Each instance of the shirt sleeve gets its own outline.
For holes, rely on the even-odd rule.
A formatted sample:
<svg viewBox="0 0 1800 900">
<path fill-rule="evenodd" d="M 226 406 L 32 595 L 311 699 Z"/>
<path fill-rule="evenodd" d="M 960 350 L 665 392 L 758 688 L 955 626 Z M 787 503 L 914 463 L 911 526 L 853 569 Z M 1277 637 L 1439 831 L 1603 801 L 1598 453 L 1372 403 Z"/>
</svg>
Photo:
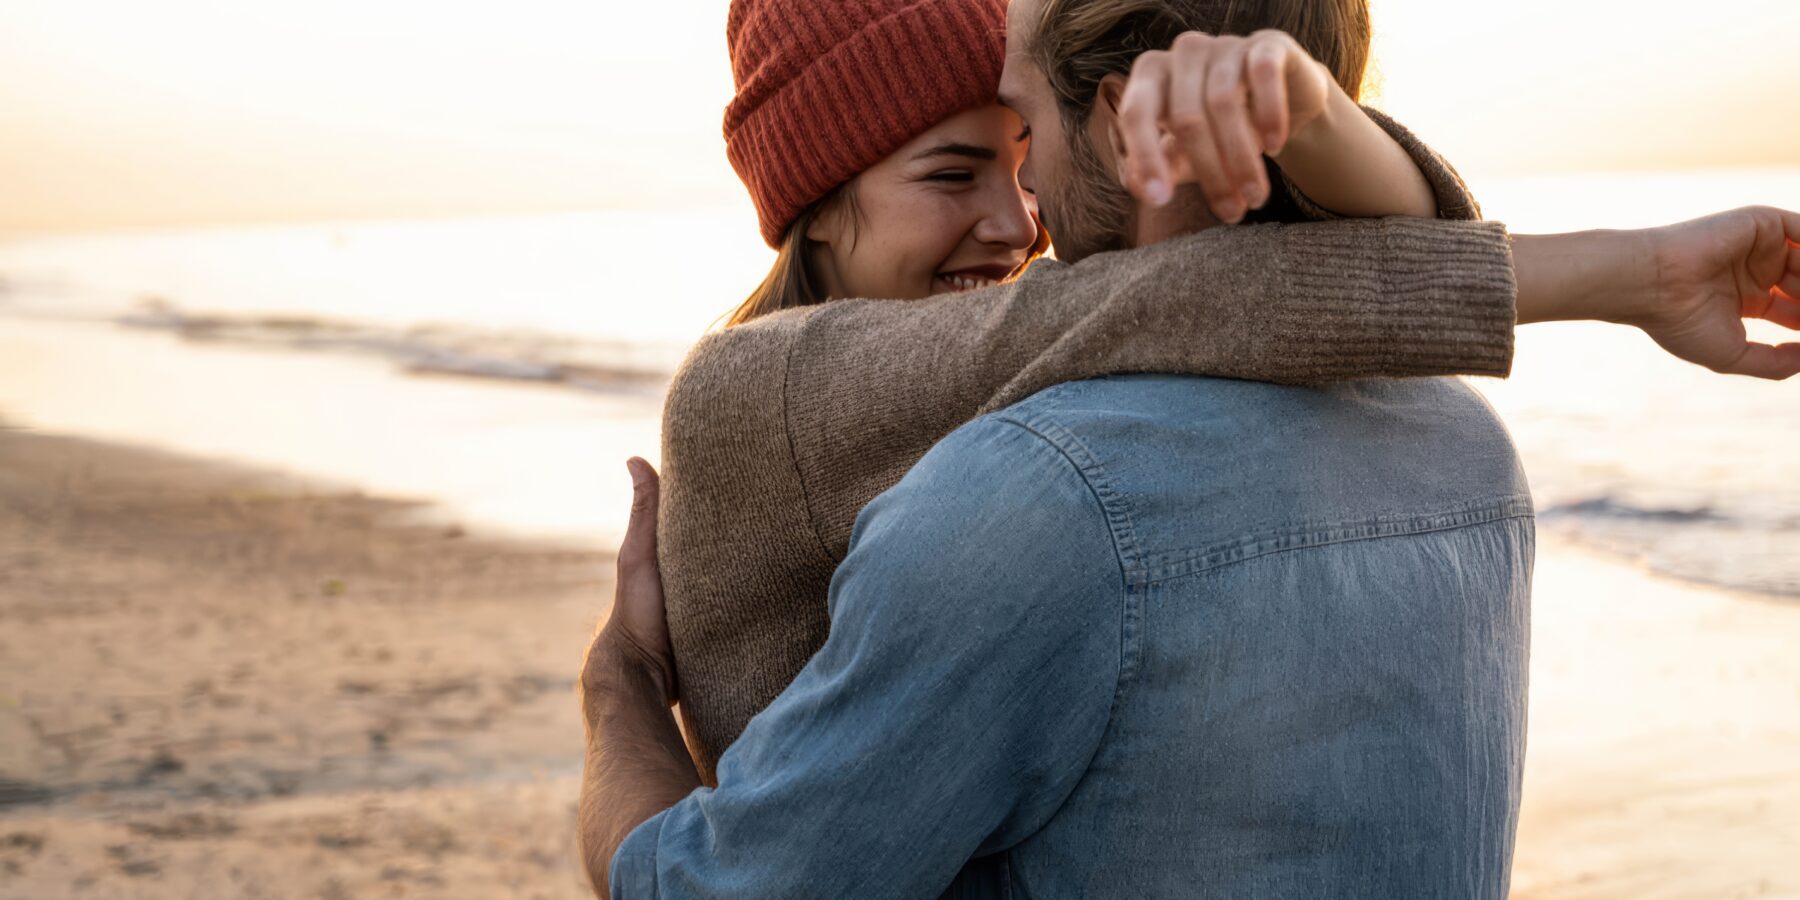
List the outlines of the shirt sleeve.
<svg viewBox="0 0 1800 900">
<path fill-rule="evenodd" d="M 832 581 L 830 637 L 793 684 L 756 718 L 720 761 L 717 789 L 703 788 L 632 832 L 612 862 L 612 897 L 936 897 L 971 858 L 1004 849 L 1040 829 L 1079 782 L 1107 727 L 1121 672 L 1125 583 L 1107 519 L 1086 477 L 1058 448 L 1020 424 L 989 416 L 958 430 L 936 446 L 900 484 L 871 503 L 858 519 L 848 556 Z"/>
</svg>

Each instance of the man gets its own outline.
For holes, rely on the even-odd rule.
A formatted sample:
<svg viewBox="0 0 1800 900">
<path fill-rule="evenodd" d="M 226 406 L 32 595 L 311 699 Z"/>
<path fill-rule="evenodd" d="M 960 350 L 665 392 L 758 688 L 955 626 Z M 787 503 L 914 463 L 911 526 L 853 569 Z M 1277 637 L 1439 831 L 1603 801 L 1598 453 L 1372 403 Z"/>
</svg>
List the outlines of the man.
<svg viewBox="0 0 1800 900">
<path fill-rule="evenodd" d="M 1520 782 L 1532 518 L 1527 491 L 1505 432 L 1467 388 L 1445 381 L 1363 383 L 1317 390 L 1149 374 L 1062 384 L 956 431 L 864 512 L 831 592 L 832 637 L 804 672 L 723 758 L 716 790 L 699 787 L 667 705 L 672 680 L 653 563 L 654 477 L 638 462 L 639 502 L 621 559 L 620 605 L 593 647 L 583 679 L 591 752 L 584 804 L 604 811 L 583 844 L 607 861 L 613 896 L 990 896 L 1505 896 Z M 1737 344 L 1727 368 L 1749 355 L 1735 314 L 1748 279 L 1766 292 L 1785 271 L 1800 219 L 1762 209 L 1661 231 L 1654 261 L 1634 257 L 1614 235 L 1518 240 L 1521 318 L 1590 317 L 1640 321 L 1677 353 Z M 1064 257 L 1153 242 L 1208 222 L 1207 204 L 1188 190 L 1164 206 L 1121 196 L 1111 171 L 1152 195 L 1158 159 L 1130 154 L 1136 109 L 1162 108 L 1115 70 L 1075 98 L 1048 78 L 1074 53 L 1102 57 L 1104 48 L 1042 31 L 1045 0 L 1014 2 L 1004 92 L 1037 132 L 1030 172 Z M 1664 276 L 1663 309 L 1642 309 L 1646 269 Z M 1754 352 L 1784 366 L 1793 349 Z"/>
</svg>

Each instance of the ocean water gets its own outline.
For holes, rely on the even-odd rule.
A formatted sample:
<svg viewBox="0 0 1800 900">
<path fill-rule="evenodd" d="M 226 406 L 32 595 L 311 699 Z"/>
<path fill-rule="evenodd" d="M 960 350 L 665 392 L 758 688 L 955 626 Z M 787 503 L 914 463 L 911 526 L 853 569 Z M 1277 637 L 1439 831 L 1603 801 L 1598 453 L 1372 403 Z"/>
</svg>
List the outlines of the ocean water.
<svg viewBox="0 0 1800 900">
<path fill-rule="evenodd" d="M 735 305 L 764 272 L 773 254 L 756 241 L 753 214 L 747 206 L 713 210 L 316 225 L 47 237 L 0 242 L 0 323 L 15 322 L 16 347 L 36 347 L 36 368 L 1 358 L 0 416 L 342 477 L 365 487 L 464 500 L 459 511 L 529 531 L 534 525 L 592 536 L 618 533 L 626 494 L 583 468 L 634 452 L 653 457 L 657 397 L 681 354 Z M 1544 528 L 1681 578 L 1776 596 L 1800 597 L 1800 481 L 1787 476 L 1800 436 L 1800 386 L 1720 377 L 1672 359 L 1636 331 L 1603 325 L 1558 324 L 1524 329 L 1512 380 L 1476 382 L 1508 422 L 1527 462 Z M 1471 181 L 1488 215 L 1523 233 L 1657 225 L 1756 202 L 1800 210 L 1800 170 L 1577 175 Z M 216 387 L 254 369 L 274 403 Z M 116 399 L 125 359 L 135 373 L 130 409 Z M 111 385 L 69 392 L 98 370 Z M 1778 328 L 1758 325 L 1754 337 L 1783 341 Z"/>
<path fill-rule="evenodd" d="M 755 214 L 747 207 L 676 212 L 593 213 L 430 221 L 373 222 L 156 232 L 131 232 L 0 240 L 0 310 L 15 315 L 112 319 L 128 315 L 136 326 L 232 332 L 227 337 L 276 341 L 380 344 L 419 341 L 425 350 L 480 344 L 502 360 L 554 363 L 557 353 L 596 356 L 628 369 L 668 368 L 766 273 L 772 253 L 755 238 Z"/>
</svg>

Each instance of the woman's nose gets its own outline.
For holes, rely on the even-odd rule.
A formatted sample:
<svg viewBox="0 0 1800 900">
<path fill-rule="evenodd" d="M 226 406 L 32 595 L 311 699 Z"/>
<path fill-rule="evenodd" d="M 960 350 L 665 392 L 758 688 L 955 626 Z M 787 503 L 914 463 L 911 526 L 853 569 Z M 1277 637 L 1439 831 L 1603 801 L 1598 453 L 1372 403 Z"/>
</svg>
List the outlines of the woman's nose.
<svg viewBox="0 0 1800 900">
<path fill-rule="evenodd" d="M 977 224 L 974 237 L 985 243 L 997 244 L 1016 249 L 1028 249 L 1036 243 L 1039 227 L 1035 214 L 1035 196 L 1009 185 L 996 200 L 996 206 Z"/>
</svg>

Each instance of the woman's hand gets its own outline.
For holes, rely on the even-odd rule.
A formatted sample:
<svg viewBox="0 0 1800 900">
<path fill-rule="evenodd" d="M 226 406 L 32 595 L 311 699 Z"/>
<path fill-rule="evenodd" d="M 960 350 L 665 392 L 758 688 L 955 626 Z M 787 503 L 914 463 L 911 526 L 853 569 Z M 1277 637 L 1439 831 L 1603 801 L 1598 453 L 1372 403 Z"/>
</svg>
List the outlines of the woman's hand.
<svg viewBox="0 0 1800 900">
<path fill-rule="evenodd" d="M 1628 231 L 1600 230 L 1548 236 L 1513 235 L 1512 246 L 1518 289 L 1518 323 L 1593 319 L 1637 326 L 1676 357 L 1721 373 L 1783 380 L 1800 373 L 1800 343 L 1769 345 L 1750 341 L 1744 319 L 1763 319 L 1789 329 L 1800 330 L 1800 213 L 1757 205 L 1663 227 Z"/>
<path fill-rule="evenodd" d="M 1289 141 L 1326 113 L 1335 82 L 1328 71 L 1285 32 L 1264 29 L 1245 37 L 1183 33 L 1168 51 L 1150 51 L 1137 58 L 1121 100 L 1120 113 L 1127 166 L 1124 185 L 1138 199 L 1157 206 L 1168 202 L 1176 185 L 1197 183 L 1216 217 L 1229 225 L 1266 202 L 1271 192 L 1262 156 L 1279 154 Z"/>
<path fill-rule="evenodd" d="M 1792 330 L 1800 330 L 1800 214 L 1770 207 L 1748 207 L 1651 230 L 1651 246 L 1659 287 L 1648 293 L 1649 303 L 1643 311 L 1627 318 L 1674 355 L 1718 372 L 1781 380 L 1800 374 L 1800 342 L 1773 346 L 1749 341 L 1743 319 L 1763 319 Z"/>
<path fill-rule="evenodd" d="M 656 471 L 644 459 L 634 457 L 626 463 L 635 484 L 628 529 L 617 555 L 616 590 L 612 611 L 590 647 L 584 666 L 584 685 L 593 684 L 608 675 L 594 670 L 625 660 L 642 666 L 658 685 L 666 701 L 672 705 L 678 694 L 671 642 L 666 621 L 664 596 L 657 559 L 656 537 L 660 483 Z"/>
</svg>

